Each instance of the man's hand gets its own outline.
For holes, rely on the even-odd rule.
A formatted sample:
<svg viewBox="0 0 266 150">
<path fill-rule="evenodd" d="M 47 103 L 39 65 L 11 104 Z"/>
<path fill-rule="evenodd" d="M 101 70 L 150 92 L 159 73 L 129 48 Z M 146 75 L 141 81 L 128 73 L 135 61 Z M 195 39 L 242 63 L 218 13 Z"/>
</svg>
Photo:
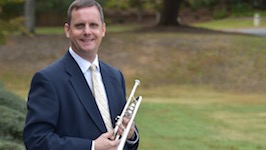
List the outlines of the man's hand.
<svg viewBox="0 0 266 150">
<path fill-rule="evenodd" d="M 118 145 L 119 145 L 120 141 L 119 143 L 119 139 L 118 141 L 112 140 L 113 138 L 113 131 L 108 132 L 104 133 L 98 137 L 95 141 L 95 150 L 116 150 Z"/>
<path fill-rule="evenodd" d="M 122 123 L 119 127 L 118 134 L 121 135 L 122 135 L 125 130 L 125 129 L 127 126 L 130 120 L 130 118 L 128 117 L 123 117 L 123 119 Z M 135 131 L 135 127 L 134 123 L 133 123 L 130 128 L 129 135 L 128 133 L 127 139 L 131 139 L 133 136 Z"/>
</svg>

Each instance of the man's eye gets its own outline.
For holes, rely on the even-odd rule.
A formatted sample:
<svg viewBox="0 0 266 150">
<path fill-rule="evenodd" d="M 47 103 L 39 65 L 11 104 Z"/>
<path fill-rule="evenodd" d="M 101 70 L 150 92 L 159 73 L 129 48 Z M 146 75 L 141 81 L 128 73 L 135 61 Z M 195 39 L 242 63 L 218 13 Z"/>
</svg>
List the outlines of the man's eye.
<svg viewBox="0 0 266 150">
<path fill-rule="evenodd" d="M 90 23 L 90 27 L 95 28 L 96 28 L 100 25 L 92 23 L 91 25 Z"/>
<path fill-rule="evenodd" d="M 77 29 L 82 29 L 84 26 L 85 25 L 79 24 L 75 26 Z"/>
</svg>

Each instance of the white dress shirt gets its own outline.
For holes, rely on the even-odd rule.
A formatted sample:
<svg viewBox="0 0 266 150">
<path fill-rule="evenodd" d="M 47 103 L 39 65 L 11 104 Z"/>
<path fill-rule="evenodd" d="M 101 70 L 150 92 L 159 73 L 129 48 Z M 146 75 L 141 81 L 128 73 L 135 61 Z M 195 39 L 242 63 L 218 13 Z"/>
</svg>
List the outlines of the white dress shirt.
<svg viewBox="0 0 266 150">
<path fill-rule="evenodd" d="M 79 55 L 75 53 L 71 47 L 70 46 L 69 51 L 70 53 L 75 60 L 79 66 L 89 86 L 92 91 L 92 78 L 90 69 L 89 69 L 91 65 L 92 64 L 96 65 L 96 72 L 98 80 L 99 81 L 101 81 L 100 86 L 102 86 L 105 92 L 104 93 L 105 99 L 107 100 L 106 92 L 104 86 L 100 71 L 98 57 L 98 55 L 96 55 L 96 57 L 94 61 L 92 63 L 79 56 Z"/>
</svg>

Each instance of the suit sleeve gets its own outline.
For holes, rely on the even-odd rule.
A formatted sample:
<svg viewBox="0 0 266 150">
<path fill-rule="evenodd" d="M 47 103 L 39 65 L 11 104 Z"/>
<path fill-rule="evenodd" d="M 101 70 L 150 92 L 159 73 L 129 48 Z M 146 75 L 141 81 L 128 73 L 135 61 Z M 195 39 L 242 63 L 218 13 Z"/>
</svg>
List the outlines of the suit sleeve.
<svg viewBox="0 0 266 150">
<path fill-rule="evenodd" d="M 87 150 L 91 149 L 92 139 L 85 139 L 81 138 L 64 136 L 60 137 L 56 132 L 57 121 L 59 116 L 60 107 L 58 97 L 55 89 L 53 85 L 45 75 L 41 73 L 36 73 L 32 79 L 31 88 L 29 94 L 27 106 L 28 106 L 28 111 L 26 119 L 26 122 L 23 134 L 23 137 L 25 145 L 28 150 L 60 150 L 58 149 L 67 150 L 71 150 L 75 149 L 82 150 Z"/>
</svg>

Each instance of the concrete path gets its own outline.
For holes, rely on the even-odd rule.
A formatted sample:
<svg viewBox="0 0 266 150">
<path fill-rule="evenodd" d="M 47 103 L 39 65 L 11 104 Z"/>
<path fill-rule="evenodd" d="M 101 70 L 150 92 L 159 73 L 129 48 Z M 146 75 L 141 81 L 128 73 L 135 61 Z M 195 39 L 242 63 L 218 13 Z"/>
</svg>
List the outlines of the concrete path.
<svg viewBox="0 0 266 150">
<path fill-rule="evenodd" d="M 242 28 L 240 29 L 227 29 L 224 31 L 235 32 L 250 34 L 260 36 L 266 36 L 266 28 Z"/>
</svg>

